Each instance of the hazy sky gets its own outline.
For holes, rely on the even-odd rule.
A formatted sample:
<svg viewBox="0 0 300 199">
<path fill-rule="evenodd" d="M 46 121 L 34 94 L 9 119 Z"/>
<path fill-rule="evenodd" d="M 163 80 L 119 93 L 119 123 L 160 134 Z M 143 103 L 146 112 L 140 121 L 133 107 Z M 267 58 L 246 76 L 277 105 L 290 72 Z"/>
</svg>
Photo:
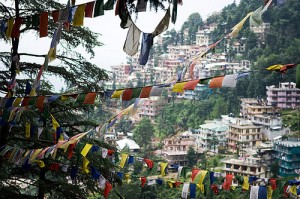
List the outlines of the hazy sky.
<svg viewBox="0 0 300 199">
<path fill-rule="evenodd" d="M 119 16 L 114 16 L 114 10 L 105 11 L 105 15 L 94 18 L 84 18 L 84 26 L 88 27 L 93 31 L 101 34 L 99 41 L 103 43 L 103 46 L 95 48 L 95 58 L 91 59 L 90 61 L 99 67 L 105 69 L 110 70 L 110 66 L 126 63 L 126 54 L 123 50 L 123 45 L 125 41 L 128 29 L 122 29 L 120 26 L 120 21 Z M 170 22 L 169 30 L 174 29 L 179 30 L 184 22 L 185 22 L 192 13 L 198 12 L 204 20 L 211 14 L 214 12 L 219 11 L 225 6 L 234 2 L 234 0 L 183 0 L 183 5 L 178 5 L 177 16 L 177 20 L 175 25 Z M 45 55 L 48 51 L 50 46 L 51 38 L 38 38 L 38 31 L 32 31 L 28 34 L 20 34 L 19 53 L 25 53 Z M 138 14 L 138 20 L 134 23 L 144 32 L 153 32 L 155 28 L 164 15 L 165 13 L 161 11 L 157 13 L 148 9 L 147 12 L 142 12 Z M 56 78 L 53 82 L 57 91 L 65 84 Z M 3 41 L 0 41 L 1 50 L 9 51 L 12 45 L 8 44 L 4 45 Z M 20 61 L 27 61 L 29 58 L 31 62 L 33 57 L 26 57 L 22 56 Z M 37 59 L 34 58 L 34 61 L 39 64 L 43 64 L 43 58 Z M 92 0 L 77 0 L 76 4 L 89 2 Z M 56 59 L 51 65 L 58 65 L 61 63 Z M 7 5 L 11 1 L 0 0 L 0 2 Z M 60 48 L 58 44 L 58 54 L 60 54 Z M 237 4 L 240 0 L 236 0 Z M 135 19 L 134 15 L 131 19 Z M 45 75 L 44 78 L 48 78 Z"/>
</svg>

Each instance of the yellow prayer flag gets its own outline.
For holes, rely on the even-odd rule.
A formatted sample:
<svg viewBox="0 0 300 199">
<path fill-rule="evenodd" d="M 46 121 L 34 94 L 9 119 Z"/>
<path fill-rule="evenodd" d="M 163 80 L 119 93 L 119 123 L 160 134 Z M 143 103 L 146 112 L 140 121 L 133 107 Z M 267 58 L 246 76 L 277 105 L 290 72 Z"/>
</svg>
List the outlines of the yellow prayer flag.
<svg viewBox="0 0 300 199">
<path fill-rule="evenodd" d="M 242 28 L 246 20 L 251 16 L 253 12 L 249 12 L 251 13 L 248 13 L 246 17 L 245 17 L 237 24 L 232 28 L 232 32 L 230 33 L 229 34 L 230 37 L 233 38 L 231 37 L 235 37 L 237 36 L 239 32 Z"/>
<path fill-rule="evenodd" d="M 13 109 L 10 113 L 10 115 L 8 121 L 8 122 L 12 121 L 16 113 L 16 109 Z"/>
<path fill-rule="evenodd" d="M 13 27 L 14 20 L 15 19 L 12 18 L 8 19 L 7 24 L 6 36 L 7 38 L 11 38 L 11 35 Z"/>
<path fill-rule="evenodd" d="M 297 189 L 296 185 L 292 185 L 290 188 L 290 193 L 291 193 L 295 196 L 297 196 Z"/>
<path fill-rule="evenodd" d="M 30 138 L 30 123 L 26 122 L 25 127 L 25 138 L 28 139 Z"/>
<path fill-rule="evenodd" d="M 42 148 L 40 149 L 36 149 L 32 155 L 31 155 L 29 159 L 29 163 L 30 163 L 34 162 L 38 155 L 43 149 Z"/>
<path fill-rule="evenodd" d="M 181 83 L 177 83 L 173 86 L 172 91 L 172 92 L 176 92 L 180 93 L 184 92 L 184 88 L 183 90 L 185 84 L 188 82 L 179 82 Z"/>
<path fill-rule="evenodd" d="M 93 145 L 92 144 L 88 144 L 88 142 L 84 147 L 82 151 L 81 150 L 81 155 L 85 157 Z"/>
<path fill-rule="evenodd" d="M 37 96 L 36 90 L 37 89 L 33 87 L 29 95 L 29 96 L 33 97 L 31 96 Z"/>
<path fill-rule="evenodd" d="M 87 167 L 89 163 L 89 161 L 85 156 L 83 159 L 83 168 L 82 168 L 84 173 L 89 173 L 89 169 Z"/>
<path fill-rule="evenodd" d="M 128 156 L 128 154 L 121 153 L 123 154 L 121 154 L 121 158 L 120 165 L 118 165 L 122 168 L 123 168 L 127 160 Z"/>
<path fill-rule="evenodd" d="M 61 95 L 61 100 L 64 101 L 68 100 L 69 99 L 69 95 Z"/>
<path fill-rule="evenodd" d="M 204 192 L 204 187 L 203 182 L 206 175 L 208 171 L 204 170 L 202 170 L 196 175 L 199 175 L 200 178 L 197 184 L 196 185 L 203 194 Z"/>
<path fill-rule="evenodd" d="M 245 190 L 249 190 L 249 185 L 250 187 L 249 181 L 249 177 L 247 176 L 243 176 L 243 181 L 242 188 Z"/>
<path fill-rule="evenodd" d="M 13 107 L 18 107 L 20 104 L 23 98 L 19 97 L 15 99 L 13 103 Z"/>
<path fill-rule="evenodd" d="M 175 181 L 169 181 L 171 180 L 167 181 L 168 184 L 170 188 L 173 188 L 173 183 L 175 183 Z"/>
<path fill-rule="evenodd" d="M 73 26 L 83 26 L 84 19 L 84 15 L 85 7 L 86 4 L 82 4 L 78 6 L 74 15 L 73 22 Z"/>
<path fill-rule="evenodd" d="M 44 168 L 45 166 L 44 162 L 41 160 L 36 160 L 34 161 L 38 164 L 39 168 Z"/>
<path fill-rule="evenodd" d="M 131 177 L 129 173 L 126 173 L 125 175 L 125 179 L 128 184 L 130 181 L 130 177 Z"/>
<path fill-rule="evenodd" d="M 48 52 L 49 63 L 56 59 L 56 48 L 50 48 Z"/>
<path fill-rule="evenodd" d="M 59 124 L 56 120 L 52 114 L 51 115 L 52 120 L 53 130 L 54 128 L 55 132 L 60 125 Z"/>
<path fill-rule="evenodd" d="M 124 115 L 128 114 L 129 116 L 133 111 L 134 104 L 131 105 L 124 110 L 122 114 Z"/>
<path fill-rule="evenodd" d="M 112 98 L 120 98 L 120 97 L 122 94 L 124 90 L 124 89 L 120 90 L 115 90 L 111 97 Z"/>
<path fill-rule="evenodd" d="M 165 170 L 168 164 L 169 163 L 165 163 L 161 162 L 160 165 L 161 175 L 164 176 L 165 174 Z"/>
<path fill-rule="evenodd" d="M 284 66 L 280 64 L 275 64 L 277 65 L 273 65 L 265 69 L 270 70 L 272 71 L 273 70 L 277 71 L 275 70 L 280 70 L 282 66 L 283 67 Z"/>
<path fill-rule="evenodd" d="M 272 195 L 273 191 L 271 186 L 267 186 L 267 199 L 272 199 Z"/>
</svg>

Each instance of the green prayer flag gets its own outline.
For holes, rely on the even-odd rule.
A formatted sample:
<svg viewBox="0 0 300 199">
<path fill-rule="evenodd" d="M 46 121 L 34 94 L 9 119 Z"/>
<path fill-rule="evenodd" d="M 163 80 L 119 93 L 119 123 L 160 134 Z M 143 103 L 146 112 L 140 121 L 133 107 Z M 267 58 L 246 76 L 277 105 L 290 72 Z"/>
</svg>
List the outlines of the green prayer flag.
<svg viewBox="0 0 300 199">
<path fill-rule="evenodd" d="M 36 105 L 36 102 L 37 98 L 35 97 L 30 97 L 28 103 L 28 105 Z"/>
<path fill-rule="evenodd" d="M 106 10 L 113 10 L 114 4 L 114 0 L 109 0 L 104 4 L 103 9 Z"/>
<path fill-rule="evenodd" d="M 133 89 L 132 98 L 139 98 L 142 88 L 135 88 Z"/>
<path fill-rule="evenodd" d="M 33 15 L 32 18 L 32 22 L 31 20 L 32 27 L 37 28 L 38 28 L 39 24 L 39 15 Z"/>
<path fill-rule="evenodd" d="M 116 150 L 114 154 L 115 156 L 115 163 L 119 162 L 119 154 Z"/>
<path fill-rule="evenodd" d="M 50 117 L 50 113 L 48 109 L 44 109 L 44 113 L 43 114 L 45 119 L 49 118 Z"/>
<path fill-rule="evenodd" d="M 104 1 L 102 0 L 97 0 L 96 3 L 94 10 L 94 17 L 95 17 L 99 16 L 104 15 Z"/>
<path fill-rule="evenodd" d="M 296 68 L 296 88 L 300 88 L 300 64 L 298 64 Z"/>
<path fill-rule="evenodd" d="M 76 104 L 83 104 L 83 103 L 85 99 L 87 94 L 79 94 L 76 99 Z"/>
</svg>

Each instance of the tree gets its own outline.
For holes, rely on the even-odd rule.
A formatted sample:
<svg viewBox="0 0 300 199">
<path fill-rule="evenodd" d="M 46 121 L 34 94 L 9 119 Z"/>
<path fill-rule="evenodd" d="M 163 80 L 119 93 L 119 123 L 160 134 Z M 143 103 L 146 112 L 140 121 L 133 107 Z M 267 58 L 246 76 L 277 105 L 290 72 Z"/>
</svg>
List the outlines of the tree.
<svg viewBox="0 0 300 199">
<path fill-rule="evenodd" d="M 118 124 L 116 126 L 116 131 L 119 132 L 123 132 L 125 136 L 126 134 L 127 136 L 127 133 L 131 131 L 132 127 L 132 121 L 130 119 L 122 117 Z"/>
<path fill-rule="evenodd" d="M 196 165 L 197 163 L 197 153 L 193 147 L 193 146 L 190 145 L 187 152 L 187 165 L 188 167 L 192 167 Z"/>
<path fill-rule="evenodd" d="M 104 90 L 98 83 L 108 78 L 106 71 L 89 62 L 75 49 L 82 48 L 90 57 L 94 56 L 94 48 L 102 44 L 97 40 L 98 34 L 91 32 L 88 28 L 72 26 L 72 23 L 65 23 L 66 27 L 70 24 L 68 32 L 64 27 L 58 46 L 59 50 L 55 58 L 61 63 L 55 67 L 50 61 L 46 73 L 44 72 L 39 85 L 35 85 L 35 90 L 28 88 L 32 91 L 35 91 L 37 96 L 45 96 L 62 95 L 52 91 L 53 85 L 45 77 L 49 74 L 62 78 L 69 86 L 68 91 L 78 93 L 72 96 L 66 94 L 65 99 L 59 98 L 53 102 L 44 103 L 42 108 L 37 108 L 35 102 L 33 104 L 1 107 L 0 147 L 1 151 L 8 146 L 14 147 L 0 158 L 0 191 L 2 196 L 21 198 L 58 198 L 85 198 L 91 194 L 101 191 L 94 179 L 88 174 L 80 170 L 77 175 L 72 177 L 72 184 L 68 180 L 71 172 L 75 173 L 81 166 L 84 158 L 81 154 L 81 150 L 86 143 L 114 150 L 116 149 L 96 139 L 88 139 L 86 135 L 77 144 L 74 149 L 73 156 L 69 158 L 63 149 L 55 150 L 56 158 L 47 155 L 41 160 L 45 165 L 34 161 L 33 152 L 41 153 L 37 149 L 43 149 L 53 146 L 58 141 L 59 137 L 53 139 L 53 136 L 64 135 L 71 138 L 99 125 L 98 121 L 92 120 L 86 115 L 92 105 L 83 105 L 78 99 L 88 92 L 99 92 Z M 11 39 L 1 36 L 7 45 L 12 45 L 12 52 L 0 52 L 1 69 L 0 74 L 0 92 L 6 95 L 4 99 L 10 100 L 17 96 L 22 97 L 28 97 L 32 101 L 37 98 L 23 94 L 27 85 L 34 85 L 34 79 L 43 64 L 41 58 L 45 58 L 44 66 L 46 71 L 46 64 L 49 60 L 46 55 L 33 54 L 29 52 L 19 52 L 19 39 L 26 39 L 27 35 L 36 31 L 39 27 L 28 23 L 45 10 L 59 10 L 67 7 L 55 1 L 38 2 L 33 0 L 25 1 L 14 0 L 12 8 L 0 3 L 1 19 L 15 18 L 15 23 L 22 18 L 23 22 L 20 28 L 21 37 L 15 36 Z M 98 151 L 92 155 L 87 153 L 86 158 L 90 163 L 96 169 L 111 183 L 120 182 L 115 178 L 114 165 L 109 159 L 95 158 L 100 156 Z M 19 121 L 15 123 L 8 120 L 6 115 L 17 109 L 23 111 Z M 51 37 L 61 24 L 55 23 L 50 17 L 48 31 Z M 55 172 L 50 169 L 52 164 L 69 166 L 66 172 Z M 26 159 L 28 153 L 33 162 L 21 161 L 21 165 L 11 160 L 18 155 Z M 43 132 L 37 140 L 37 128 L 43 128 Z M 52 128 L 53 117 L 60 126 Z M 19 183 L 27 188 L 20 190 Z M 9 87 L 6 87 L 6 81 L 10 82 Z M 65 150 L 72 152 L 70 146 Z M 25 131 L 34 135 L 25 135 Z M 73 96 L 78 101 L 74 103 Z M 32 59 L 24 59 L 28 56 Z M 15 80 L 18 86 L 14 85 Z"/>
<path fill-rule="evenodd" d="M 154 135 L 154 128 L 152 124 L 151 123 L 150 119 L 147 118 L 143 118 L 137 125 L 134 130 L 133 133 L 133 139 L 142 147 L 144 147 L 145 151 L 149 148 L 149 146 L 151 143 L 151 139 Z"/>
</svg>

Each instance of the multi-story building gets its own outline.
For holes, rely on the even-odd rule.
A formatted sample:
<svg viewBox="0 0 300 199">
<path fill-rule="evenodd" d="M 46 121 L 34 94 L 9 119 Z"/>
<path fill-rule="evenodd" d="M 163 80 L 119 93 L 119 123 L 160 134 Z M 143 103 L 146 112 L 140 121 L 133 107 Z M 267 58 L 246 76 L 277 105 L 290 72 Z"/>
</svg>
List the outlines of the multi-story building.
<svg viewBox="0 0 300 199">
<path fill-rule="evenodd" d="M 222 169 L 223 173 L 229 174 L 245 176 L 254 176 L 258 178 L 265 178 L 270 177 L 270 174 L 267 169 L 265 165 L 262 164 L 263 159 L 260 157 L 243 157 L 245 158 L 237 159 L 233 159 L 223 160 L 222 162 L 226 163 Z M 237 182 L 232 182 L 237 185 Z"/>
<path fill-rule="evenodd" d="M 119 83 L 124 84 L 127 82 L 127 78 L 128 78 L 130 71 L 130 67 L 132 67 L 128 64 L 119 64 L 121 65 L 111 66 L 113 74 L 115 75 L 115 81 Z"/>
<path fill-rule="evenodd" d="M 184 166 L 187 165 L 187 153 L 190 145 L 196 149 L 195 146 L 195 140 L 197 140 L 193 137 L 191 132 L 184 132 L 184 133 L 167 138 L 163 141 L 164 147 L 163 145 L 162 155 L 168 162 L 170 164 L 180 165 Z"/>
<path fill-rule="evenodd" d="M 193 135 L 196 139 L 196 142 L 197 146 L 202 148 L 205 150 L 213 150 L 218 148 L 218 146 L 226 146 L 226 140 L 227 142 L 226 135 L 228 130 L 228 126 L 224 124 L 220 121 L 215 120 L 213 121 L 206 121 L 206 123 L 199 126 L 199 128 L 194 130 Z M 213 142 L 212 144 L 212 139 L 217 139 L 214 141 L 217 141 L 214 146 Z"/>
<path fill-rule="evenodd" d="M 253 115 L 251 118 L 252 123 L 263 127 L 262 130 L 263 138 L 266 140 L 271 140 L 276 137 L 291 133 L 290 132 L 290 130 L 288 128 L 284 127 L 282 123 L 282 119 L 280 115 L 278 114 L 264 114 L 262 115 Z"/>
<path fill-rule="evenodd" d="M 160 110 L 165 103 L 166 103 L 163 98 L 158 97 L 149 97 L 151 98 L 146 98 L 144 99 L 144 103 L 140 106 L 138 116 L 139 114 L 139 118 L 146 117 L 153 121 L 157 115 L 158 115 Z"/>
<path fill-rule="evenodd" d="M 254 32 L 259 40 L 263 42 L 264 40 L 265 42 L 266 35 L 267 33 L 270 29 L 270 23 L 262 23 L 260 26 L 256 27 L 250 27 L 250 30 Z"/>
<path fill-rule="evenodd" d="M 241 115 L 250 119 L 253 115 L 271 114 L 275 113 L 275 109 L 271 106 L 267 105 L 265 101 L 263 99 L 257 98 L 241 98 L 241 109 L 240 111 Z"/>
<path fill-rule="evenodd" d="M 274 141 L 274 154 L 273 161 L 278 161 L 279 167 L 279 175 L 283 177 L 288 176 L 298 176 L 297 172 L 299 172 L 300 168 L 300 138 L 292 138 L 290 137 L 286 140 L 278 141 Z"/>
<path fill-rule="evenodd" d="M 239 118 L 238 117 L 235 124 L 229 124 L 228 137 L 227 136 L 228 143 L 227 141 L 228 150 L 232 152 L 238 150 L 236 149 L 241 147 L 245 148 L 251 148 L 253 149 L 257 147 L 261 143 L 262 137 L 262 133 L 261 126 L 257 126 L 253 125 L 251 121 L 245 119 Z"/>
<path fill-rule="evenodd" d="M 281 109 L 292 108 L 300 107 L 300 89 L 296 88 L 296 84 L 292 82 L 285 82 L 283 83 L 279 83 L 279 87 L 277 88 L 276 89 L 275 85 L 269 86 L 266 87 L 267 91 L 267 104 L 270 105 L 274 106 Z"/>
<path fill-rule="evenodd" d="M 196 34 L 196 45 L 201 46 L 207 46 L 211 44 L 212 42 L 210 35 L 211 31 L 209 29 L 205 29 L 203 30 L 199 30 Z"/>
</svg>

